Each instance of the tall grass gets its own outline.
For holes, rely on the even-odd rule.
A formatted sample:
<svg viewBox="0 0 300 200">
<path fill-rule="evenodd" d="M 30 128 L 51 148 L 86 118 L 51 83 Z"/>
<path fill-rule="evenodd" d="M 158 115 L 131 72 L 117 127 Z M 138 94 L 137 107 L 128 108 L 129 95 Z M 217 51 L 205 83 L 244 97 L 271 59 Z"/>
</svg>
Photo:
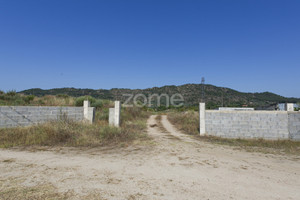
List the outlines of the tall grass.
<svg viewBox="0 0 300 200">
<path fill-rule="evenodd" d="M 25 95 L 17 93 L 13 91 L 9 91 L 11 92 L 4 93 L 4 92 L 0 93 L 0 106 L 51 106 L 74 106 L 75 104 L 75 99 L 76 98 L 65 95 L 59 95 L 55 96 L 51 95 L 47 95 L 42 97 L 38 97 L 33 95 Z"/>
<path fill-rule="evenodd" d="M 121 117 L 122 121 L 132 121 L 140 119 L 145 119 L 149 117 L 149 112 L 146 111 L 146 109 L 139 107 L 135 107 L 136 106 L 132 107 L 126 107 L 122 108 Z"/>
<path fill-rule="evenodd" d="M 198 113 L 194 111 L 179 112 L 173 111 L 175 112 L 169 112 L 167 116 L 168 116 L 169 121 L 173 124 L 180 130 L 188 134 L 193 135 L 197 135 L 199 132 L 199 118 Z"/>
<path fill-rule="evenodd" d="M 0 147 L 27 146 L 35 145 L 58 146 L 96 146 L 111 143 L 128 142 L 140 138 L 145 138 L 146 120 L 149 115 L 144 109 L 138 107 L 126 108 L 122 108 L 121 117 L 121 125 L 119 128 L 108 126 L 109 108 L 114 106 L 114 102 L 107 100 L 102 100 L 94 98 L 90 96 L 84 96 L 75 98 L 64 94 L 60 94 L 55 96 L 51 95 L 47 95 L 42 97 L 38 97 L 31 95 L 24 95 L 17 93 L 14 91 L 4 92 L 0 91 L 0 105 L 13 105 L 18 106 L 22 105 L 43 106 L 82 106 L 84 100 L 89 100 L 92 107 L 96 107 L 95 123 L 93 125 L 71 121 L 66 118 L 62 118 L 58 121 L 54 121 L 29 127 L 5 128 L 0 128 Z"/>
<path fill-rule="evenodd" d="M 113 127 L 108 125 L 107 118 L 102 116 L 102 111 L 106 112 L 106 108 L 102 109 L 98 109 L 96 113 L 97 118 L 95 124 L 88 124 L 74 121 L 63 118 L 59 121 L 55 121 L 28 127 L 6 128 L 0 128 L 0 147 L 4 148 L 16 146 L 30 146 L 34 145 L 49 146 L 97 146 L 111 144 L 115 144 L 123 142 L 131 142 L 136 139 L 147 139 L 145 132 L 146 128 L 146 120 L 149 115 L 142 110 L 139 111 L 134 108 L 126 108 L 123 112 L 125 116 L 120 127 Z"/>
<path fill-rule="evenodd" d="M 17 93 L 14 91 L 10 91 L 6 93 L 0 91 L 0 106 L 83 106 L 83 101 L 85 100 L 89 100 L 91 104 L 92 107 L 100 108 L 104 105 L 102 104 L 106 104 L 110 101 L 97 99 L 90 96 L 72 97 L 65 94 L 51 95 L 47 95 L 40 97 L 32 95 L 25 95 Z"/>
<path fill-rule="evenodd" d="M 67 121 L 60 121 L 56 122 L 51 122 L 34 126 L 28 127 L 9 128 L 5 129 L 0 129 L 0 147 L 25 146 L 37 145 L 56 146 L 64 145 L 65 146 L 88 146 L 100 143 L 102 138 L 100 133 L 102 128 L 97 126 L 91 126 L 86 124 Z"/>
</svg>

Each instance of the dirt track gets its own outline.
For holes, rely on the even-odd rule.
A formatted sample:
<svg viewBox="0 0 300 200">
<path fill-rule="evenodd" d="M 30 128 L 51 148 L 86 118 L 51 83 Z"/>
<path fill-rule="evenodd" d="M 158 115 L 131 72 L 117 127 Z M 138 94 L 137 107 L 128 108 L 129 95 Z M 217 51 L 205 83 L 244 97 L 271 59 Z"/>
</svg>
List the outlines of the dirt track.
<svg viewBox="0 0 300 200">
<path fill-rule="evenodd" d="M 17 150 L 0 150 L 0 181 L 2 181 L 2 189 L 16 182 L 19 186 L 31 187 L 44 184 L 53 184 L 59 193 L 72 193 L 71 199 L 79 199 L 86 195 L 93 193 L 102 199 L 224 199 L 300 199 L 300 157 L 285 156 L 255 153 L 251 153 L 225 146 L 221 146 L 195 140 L 175 129 L 163 115 L 162 123 L 167 131 L 163 131 L 156 126 L 155 116 L 151 116 L 148 121 L 148 134 L 153 138 L 154 144 L 136 145 L 120 149 L 110 149 L 98 148 L 81 150 L 69 148 L 55 149 L 33 152 Z"/>
</svg>

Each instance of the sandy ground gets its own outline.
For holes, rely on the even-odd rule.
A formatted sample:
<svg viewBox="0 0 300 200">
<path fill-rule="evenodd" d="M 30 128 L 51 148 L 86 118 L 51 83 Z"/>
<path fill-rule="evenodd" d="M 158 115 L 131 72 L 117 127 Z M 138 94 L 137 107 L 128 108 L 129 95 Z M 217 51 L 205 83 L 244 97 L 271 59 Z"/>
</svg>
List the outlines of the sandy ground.
<svg viewBox="0 0 300 200">
<path fill-rule="evenodd" d="M 17 182 L 23 187 L 33 187 L 44 184 L 52 184 L 61 193 L 72 192 L 72 199 L 80 199 L 84 196 L 93 193 L 102 199 L 200 199 L 286 199 L 300 199 L 300 158 L 289 155 L 285 156 L 248 152 L 231 147 L 216 145 L 195 140 L 181 133 L 172 126 L 164 115 L 162 119 L 162 123 L 167 131 L 163 131 L 156 125 L 155 116 L 151 116 L 148 121 L 148 134 L 153 138 L 153 142 L 145 145 L 134 145 L 120 149 L 97 148 L 80 150 L 71 148 L 52 149 L 45 151 L 0 150 L 0 180 L 5 183 L 1 187 Z"/>
</svg>

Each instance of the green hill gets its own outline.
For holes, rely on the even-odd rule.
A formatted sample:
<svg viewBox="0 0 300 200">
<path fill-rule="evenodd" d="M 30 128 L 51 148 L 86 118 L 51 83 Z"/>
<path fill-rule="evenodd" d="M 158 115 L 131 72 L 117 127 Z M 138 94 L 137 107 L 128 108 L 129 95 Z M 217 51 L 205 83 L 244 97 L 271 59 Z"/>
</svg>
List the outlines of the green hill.
<svg viewBox="0 0 300 200">
<path fill-rule="evenodd" d="M 34 95 L 38 96 L 51 95 L 65 94 L 76 97 L 87 95 L 92 96 L 96 98 L 114 100 L 120 100 L 123 102 L 128 98 L 123 94 L 143 94 L 147 97 L 153 94 L 165 94 L 172 95 L 177 93 L 181 94 L 184 98 L 184 104 L 187 106 L 191 106 L 196 105 L 200 102 L 202 94 L 201 89 L 201 84 L 184 84 L 186 85 L 175 86 L 173 85 L 160 87 L 156 87 L 144 89 L 122 89 L 114 88 L 109 90 L 101 89 L 96 90 L 92 89 L 63 88 L 57 88 L 46 90 L 41 89 L 37 88 L 25 90 L 18 92 L 28 95 Z M 205 85 L 205 101 L 209 108 L 213 108 L 221 106 L 244 106 L 255 107 L 266 106 L 271 105 L 277 103 L 283 103 L 288 102 L 293 103 L 300 102 L 300 98 L 289 98 L 285 97 L 272 93 L 268 92 L 258 93 L 245 93 L 234 90 L 229 88 L 219 87 L 212 85 Z"/>
</svg>

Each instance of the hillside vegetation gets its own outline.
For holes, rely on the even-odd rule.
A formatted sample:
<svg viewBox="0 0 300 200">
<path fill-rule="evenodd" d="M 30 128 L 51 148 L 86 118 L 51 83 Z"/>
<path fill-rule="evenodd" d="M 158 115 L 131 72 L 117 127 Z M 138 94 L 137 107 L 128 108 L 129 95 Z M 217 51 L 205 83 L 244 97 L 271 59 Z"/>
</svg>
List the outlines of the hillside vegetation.
<svg viewBox="0 0 300 200">
<path fill-rule="evenodd" d="M 109 100 L 97 99 L 93 97 L 89 96 L 72 97 L 65 94 L 49 95 L 40 96 L 30 95 L 26 95 L 19 93 L 14 92 L 16 91 L 10 91 L 6 93 L 0 91 L 0 106 L 83 106 L 83 101 L 85 100 L 89 100 L 91 104 L 92 107 L 100 108 L 104 105 L 102 104 L 107 104 L 112 101 Z"/>
<path fill-rule="evenodd" d="M 167 94 L 170 96 L 177 93 L 183 95 L 184 99 L 184 106 L 194 106 L 198 104 L 201 100 L 201 84 L 186 84 L 179 86 L 172 86 L 156 87 L 145 89 L 118 89 L 116 88 L 108 90 L 100 89 L 96 90 L 90 89 L 63 88 L 49 89 L 50 90 L 37 89 L 39 88 L 20 91 L 22 94 L 39 96 L 65 94 L 73 97 L 77 97 L 85 95 L 89 95 L 96 98 L 114 100 L 121 100 L 123 103 L 128 98 L 122 95 L 125 94 L 143 94 L 147 97 L 153 94 Z M 283 103 L 288 102 L 293 103 L 300 102 L 300 98 L 288 98 L 272 93 L 268 92 L 258 93 L 245 93 L 234 90 L 229 88 L 219 87 L 211 85 L 205 85 L 205 100 L 208 108 L 214 108 L 222 106 L 245 106 L 254 107 L 265 106 L 277 103 Z M 166 99 L 162 98 L 163 102 Z"/>
</svg>

